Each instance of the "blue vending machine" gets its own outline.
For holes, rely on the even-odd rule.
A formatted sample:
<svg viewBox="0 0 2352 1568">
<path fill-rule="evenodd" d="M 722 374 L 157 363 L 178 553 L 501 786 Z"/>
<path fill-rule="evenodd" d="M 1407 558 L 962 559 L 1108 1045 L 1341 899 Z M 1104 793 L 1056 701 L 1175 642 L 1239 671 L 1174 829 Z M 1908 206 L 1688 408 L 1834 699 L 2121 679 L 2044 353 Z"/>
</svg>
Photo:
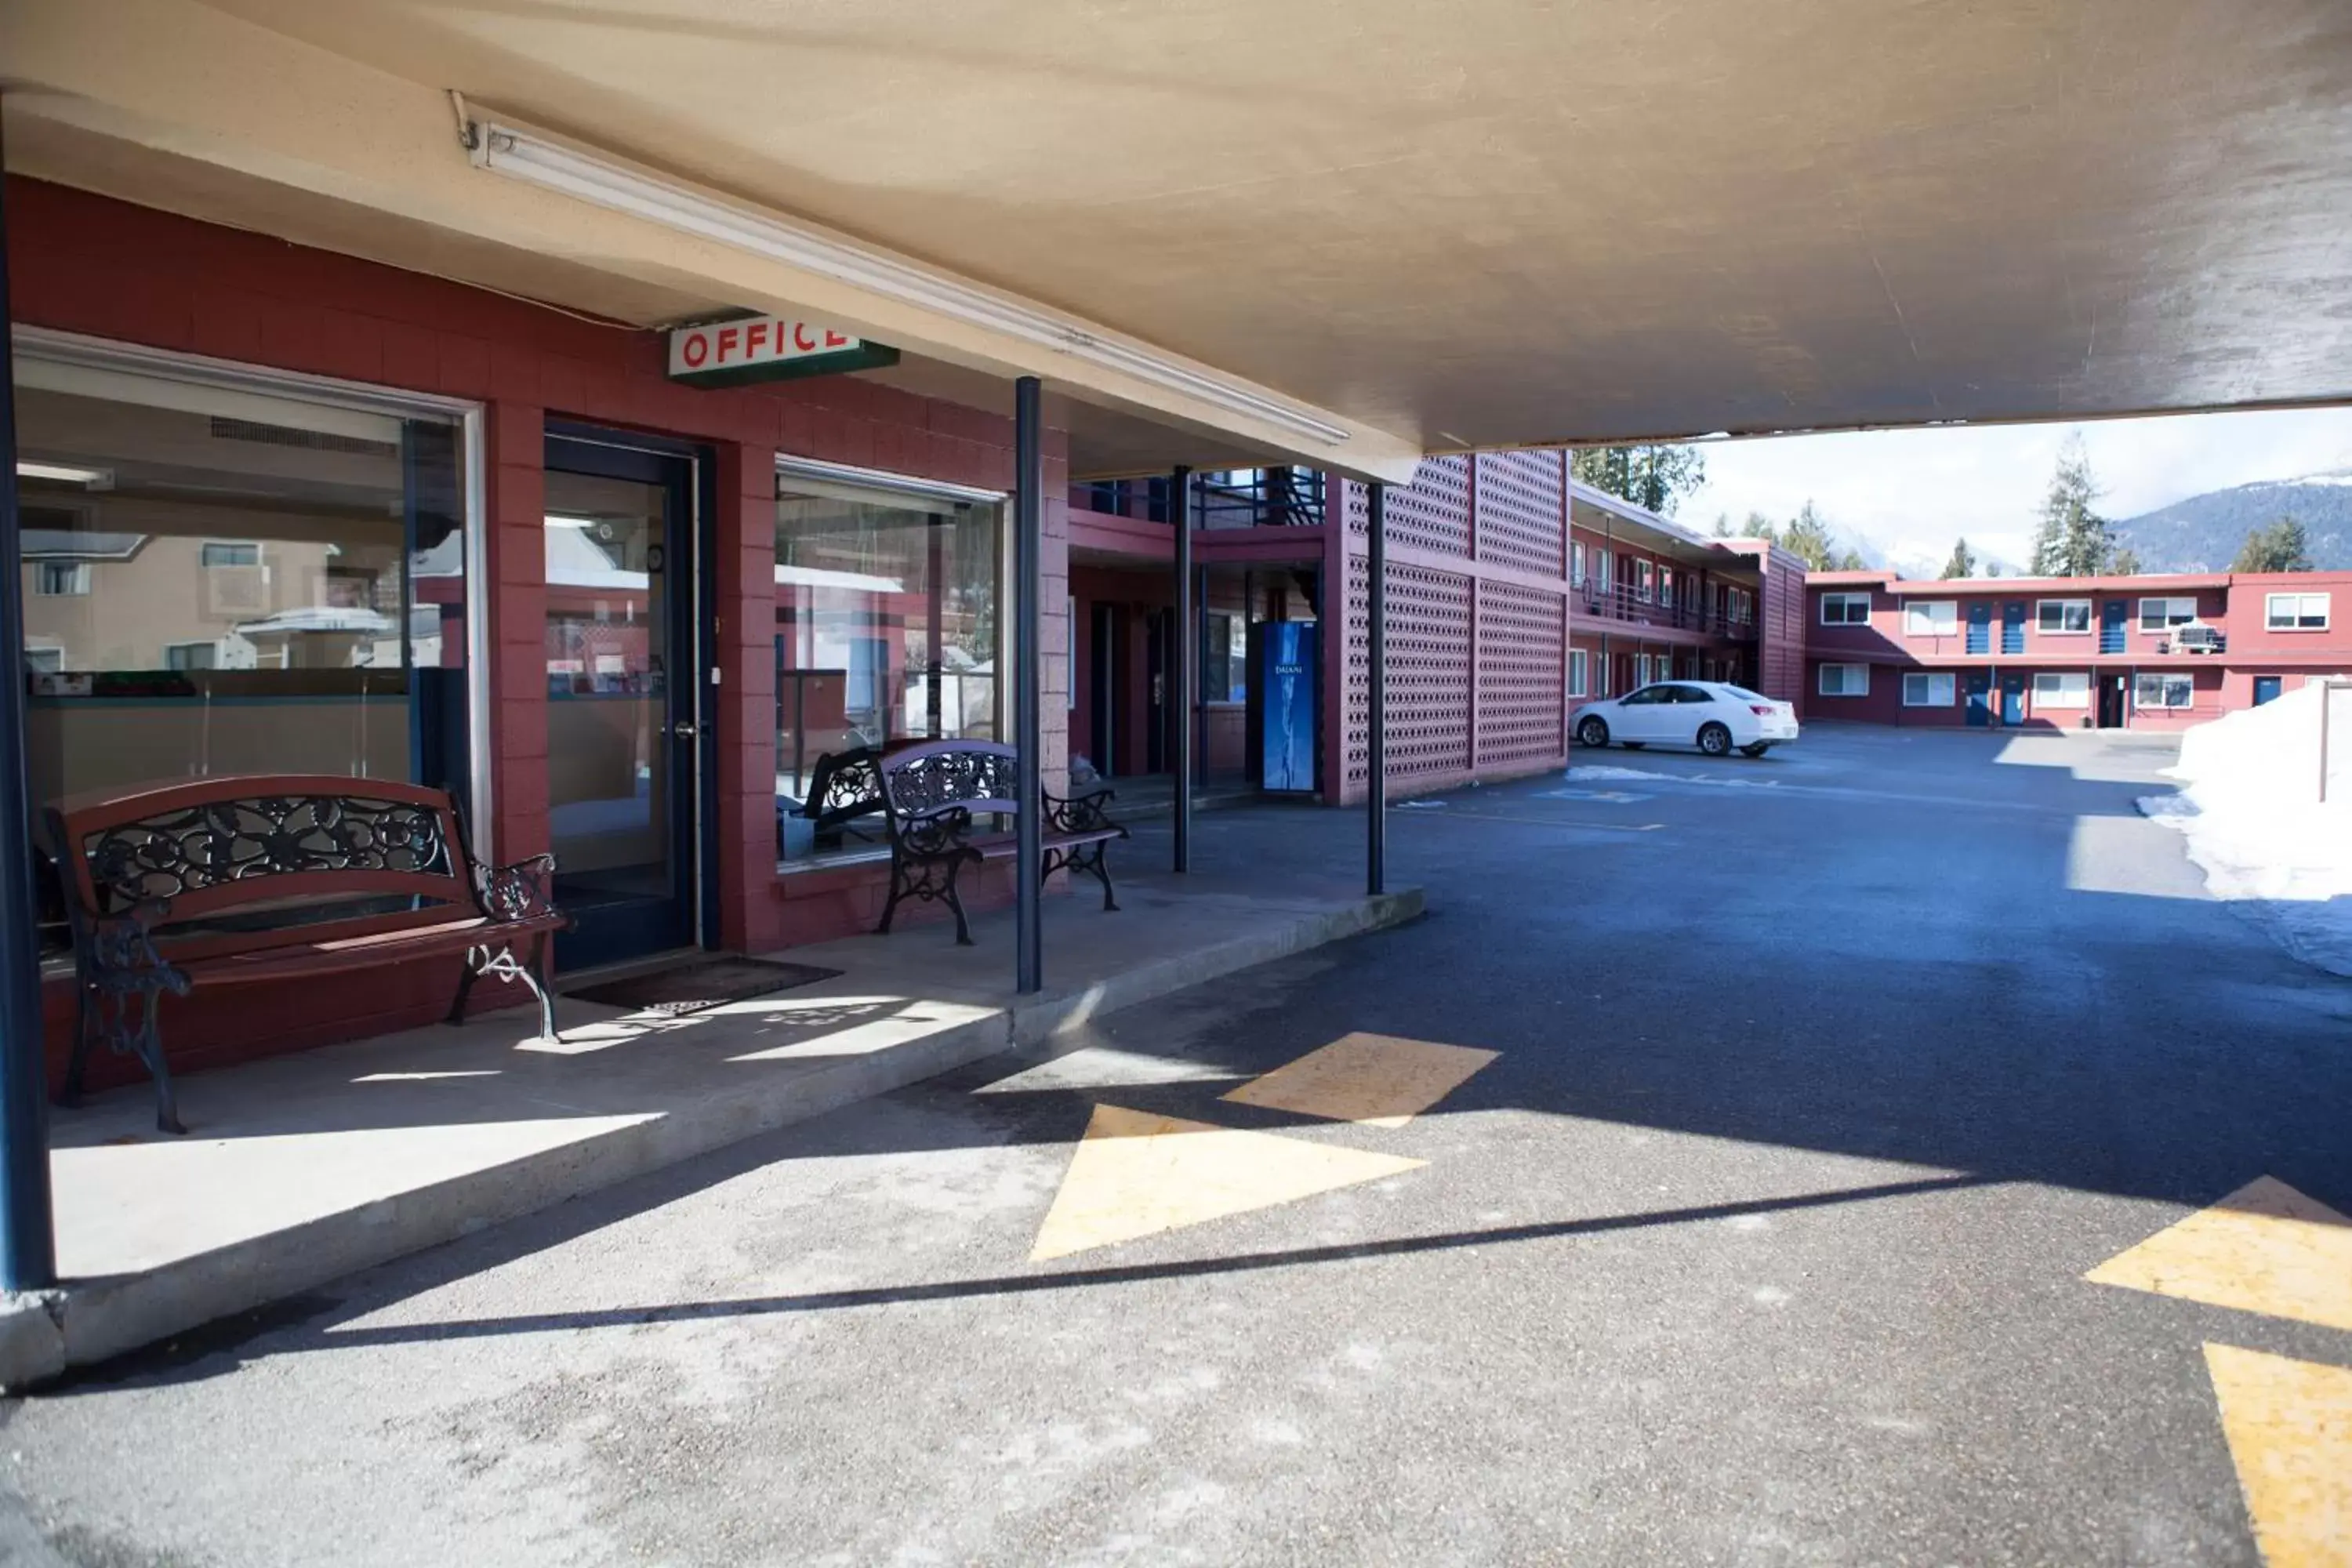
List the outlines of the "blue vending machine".
<svg viewBox="0 0 2352 1568">
<path fill-rule="evenodd" d="M 1251 667 L 1249 731 L 1251 768 L 1261 789 L 1272 795 L 1309 795 L 1318 791 L 1320 669 L 1318 624 L 1313 621 L 1265 621 L 1252 626 L 1249 653 Z"/>
</svg>

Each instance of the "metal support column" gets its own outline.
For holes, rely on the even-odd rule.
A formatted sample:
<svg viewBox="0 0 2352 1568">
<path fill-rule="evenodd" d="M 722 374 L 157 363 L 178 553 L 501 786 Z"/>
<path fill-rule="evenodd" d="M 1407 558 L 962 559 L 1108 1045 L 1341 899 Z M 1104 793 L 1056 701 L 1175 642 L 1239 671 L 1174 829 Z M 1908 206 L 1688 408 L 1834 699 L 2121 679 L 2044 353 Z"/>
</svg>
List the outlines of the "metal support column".
<svg viewBox="0 0 2352 1568">
<path fill-rule="evenodd" d="M 47 1088 L 25 737 L 25 679 L 21 560 L 6 267 L 5 194 L 0 194 L 0 910 L 16 912 L 0 916 L 0 1289 L 42 1289 L 56 1284 L 53 1219 L 47 1142 Z"/>
<path fill-rule="evenodd" d="M 1016 991 L 1025 994 L 1042 990 L 1042 767 L 1043 700 L 1041 672 L 1043 597 L 1041 384 L 1036 377 L 1021 377 L 1015 383 L 1014 591 L 1011 596 L 1015 609 L 1014 665 L 1017 724 L 1016 908 Z"/>
<path fill-rule="evenodd" d="M 1199 657 L 1192 542 L 1194 486 L 1192 468 L 1179 466 L 1171 472 L 1170 514 L 1174 531 L 1175 634 L 1167 712 L 1172 732 L 1171 750 L 1174 784 L 1171 807 L 1172 871 L 1189 872 L 1195 729 L 1193 718 Z"/>
<path fill-rule="evenodd" d="M 1385 731 L 1385 485 L 1374 482 L 1368 487 L 1369 559 L 1368 563 L 1368 670 L 1367 883 L 1369 895 L 1379 896 L 1385 892 L 1385 793 L 1386 773 Z"/>
</svg>

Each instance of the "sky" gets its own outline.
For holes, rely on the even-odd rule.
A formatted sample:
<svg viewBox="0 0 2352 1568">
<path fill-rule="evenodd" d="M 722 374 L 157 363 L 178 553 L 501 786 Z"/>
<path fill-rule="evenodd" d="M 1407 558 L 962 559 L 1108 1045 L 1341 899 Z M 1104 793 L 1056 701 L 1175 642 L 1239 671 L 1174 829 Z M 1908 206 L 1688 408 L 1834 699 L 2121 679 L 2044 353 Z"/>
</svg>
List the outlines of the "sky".
<svg viewBox="0 0 2352 1568">
<path fill-rule="evenodd" d="M 2032 531 L 2061 443 L 2079 429 L 2104 494 L 2099 510 L 2111 518 L 2127 518 L 2202 492 L 2263 479 L 2282 479 L 2352 468 L 2352 408 L 2198 415 L 2082 423 L 1853 433 L 1718 442 L 1706 445 L 1706 484 L 1676 506 L 1677 520 L 1707 531 L 1725 512 L 1737 532 L 1751 510 L 1786 521 L 1810 498 L 1841 539 L 1897 563 L 1947 560 L 1956 539 L 1965 537 L 1973 550 L 2017 566 L 2029 557 Z"/>
</svg>

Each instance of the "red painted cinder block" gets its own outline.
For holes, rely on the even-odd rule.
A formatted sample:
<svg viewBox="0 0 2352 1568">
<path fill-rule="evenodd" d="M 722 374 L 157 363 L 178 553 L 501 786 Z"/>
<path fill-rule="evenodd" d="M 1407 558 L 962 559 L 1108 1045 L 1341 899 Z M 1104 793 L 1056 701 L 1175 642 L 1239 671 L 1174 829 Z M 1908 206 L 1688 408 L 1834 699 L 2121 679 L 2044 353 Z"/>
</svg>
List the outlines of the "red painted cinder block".
<svg viewBox="0 0 2352 1568">
<path fill-rule="evenodd" d="M 439 335 L 426 327 L 395 320 L 383 320 L 379 324 L 379 346 L 382 379 L 385 384 L 400 388 L 431 390 L 439 383 Z"/>
<path fill-rule="evenodd" d="M 256 360 L 261 353 L 261 321 L 267 303 L 258 297 L 240 289 L 219 289 L 213 292 L 194 320 L 193 352 L 217 358 L 247 362 Z"/>
<path fill-rule="evenodd" d="M 329 374 L 346 379 L 373 384 L 383 382 L 383 325 L 373 318 L 351 310 L 331 309 L 322 312 L 320 326 L 320 353 Z"/>
<path fill-rule="evenodd" d="M 317 374 L 331 374 L 323 363 L 323 310 L 316 306 L 288 300 L 278 300 L 264 315 L 261 321 L 261 356 L 267 363 Z"/>
<path fill-rule="evenodd" d="M 452 333 L 443 333 L 439 342 L 437 390 L 449 395 L 470 398 L 487 398 L 490 394 L 490 344 L 485 341 Z"/>
</svg>

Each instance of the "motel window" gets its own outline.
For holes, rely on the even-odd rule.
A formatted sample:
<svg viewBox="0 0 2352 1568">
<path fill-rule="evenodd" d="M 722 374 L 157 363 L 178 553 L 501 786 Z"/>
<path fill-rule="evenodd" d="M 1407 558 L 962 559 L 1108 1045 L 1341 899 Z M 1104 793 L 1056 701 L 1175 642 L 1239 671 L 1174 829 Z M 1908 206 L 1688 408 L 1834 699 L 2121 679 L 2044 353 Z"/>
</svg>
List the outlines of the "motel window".
<svg viewBox="0 0 2352 1568">
<path fill-rule="evenodd" d="M 2043 634 L 2087 634 L 2091 628 L 2091 601 L 2084 599 L 2037 600 L 2037 630 Z"/>
<path fill-rule="evenodd" d="M 788 463 L 779 466 L 775 527 L 776 790 L 791 809 L 804 800 L 825 757 L 861 749 L 882 750 L 926 739 L 1000 739 L 1001 507 L 996 498 L 979 492 L 898 487 L 821 466 Z"/>
<path fill-rule="evenodd" d="M 1872 596 L 1866 593 L 1829 592 L 1822 595 L 1821 600 L 1821 624 L 1827 626 L 1852 625 L 1867 625 L 1870 620 Z"/>
<path fill-rule="evenodd" d="M 2284 593 L 2266 595 L 2266 628 L 2273 630 L 2326 629 L 2329 624 L 2329 595 L 2326 594 L 2302 594 Z"/>
<path fill-rule="evenodd" d="M 2192 596 L 2141 598 L 2138 603 L 2139 628 L 2145 632 L 2162 632 L 2197 618 L 2197 600 Z"/>
<path fill-rule="evenodd" d="M 467 767 L 462 416 L 434 400 L 355 395 L 262 372 L 248 377 L 143 352 L 20 342 L 15 361 L 26 649 L 27 773 L 34 803 L 217 773 L 310 773 L 426 783 L 463 791 Z"/>
<path fill-rule="evenodd" d="M 254 567 L 261 564 L 260 544 L 253 542 L 205 542 L 201 548 L 200 565 L 207 569 L 232 567 Z"/>
<path fill-rule="evenodd" d="M 1819 694 L 1825 697 L 1860 697 L 1867 695 L 1869 688 L 1869 667 L 1862 664 L 1825 664 L 1819 666 L 1818 683 Z"/>
<path fill-rule="evenodd" d="M 1575 586 L 1583 586 L 1586 576 L 1586 551 L 1583 543 L 1572 542 L 1570 548 L 1571 584 Z"/>
<path fill-rule="evenodd" d="M 2135 678 L 2134 704 L 2140 709 L 2185 709 L 2193 706 L 2193 678 L 2186 673 L 2141 673 Z"/>
<path fill-rule="evenodd" d="M 89 594 L 92 578 L 89 563 L 85 562 L 38 561 L 33 563 L 32 584 L 34 595 L 46 597 L 85 596 Z"/>
<path fill-rule="evenodd" d="M 1570 649 L 1569 657 L 1569 696 L 1582 697 L 1588 695 L 1589 668 L 1589 655 L 1584 649 Z"/>
<path fill-rule="evenodd" d="M 1649 560 L 1638 559 L 1632 562 L 1635 598 L 1645 602 L 1652 599 L 1654 591 L 1654 565 Z"/>
<path fill-rule="evenodd" d="M 1956 635 L 1959 629 L 1957 601 L 1907 601 L 1905 607 L 1905 627 L 1906 637 L 1948 637 Z"/>
<path fill-rule="evenodd" d="M 1905 707 L 1949 707 L 1954 704 L 1956 693 L 1956 676 L 1948 672 L 1906 672 L 1904 677 L 1903 701 Z"/>
<path fill-rule="evenodd" d="M 1675 574 L 1669 570 L 1661 570 L 1658 578 L 1658 601 L 1664 606 L 1671 608 L 1675 602 Z"/>
<path fill-rule="evenodd" d="M 1207 614 L 1202 633 L 1199 700 L 1205 703 L 1241 703 L 1246 701 L 1246 620 L 1240 615 L 1221 612 Z"/>
<path fill-rule="evenodd" d="M 2033 699 L 2036 708 L 2083 709 L 2089 707 L 2090 679 L 2087 672 L 2045 672 L 2035 673 L 2033 683 Z"/>
<path fill-rule="evenodd" d="M 1604 549 L 1597 549 L 1593 552 L 1592 563 L 1599 589 L 1605 594 L 1612 587 L 1612 555 Z"/>
</svg>

